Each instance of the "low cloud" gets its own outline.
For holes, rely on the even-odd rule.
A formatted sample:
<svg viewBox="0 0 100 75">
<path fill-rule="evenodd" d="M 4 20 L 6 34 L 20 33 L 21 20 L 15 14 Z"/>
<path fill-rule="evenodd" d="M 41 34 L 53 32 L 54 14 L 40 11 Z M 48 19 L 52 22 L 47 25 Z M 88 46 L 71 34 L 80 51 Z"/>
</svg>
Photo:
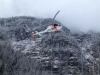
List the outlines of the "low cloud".
<svg viewBox="0 0 100 75">
<path fill-rule="evenodd" d="M 100 0 L 0 0 L 0 17 L 4 17 L 21 16 L 31 16 L 45 18 L 53 18 L 55 14 L 58 10 L 62 11 L 57 15 L 56 20 L 60 21 L 62 24 L 71 29 L 78 28 L 80 30 L 85 32 L 89 30 L 100 31 L 100 4 Z"/>
</svg>

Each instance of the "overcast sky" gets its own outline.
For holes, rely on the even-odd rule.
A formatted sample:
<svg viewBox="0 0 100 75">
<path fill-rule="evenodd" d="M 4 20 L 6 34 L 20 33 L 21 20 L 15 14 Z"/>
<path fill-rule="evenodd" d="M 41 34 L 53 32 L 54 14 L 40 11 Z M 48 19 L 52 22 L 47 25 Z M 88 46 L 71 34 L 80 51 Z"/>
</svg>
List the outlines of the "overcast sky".
<svg viewBox="0 0 100 75">
<path fill-rule="evenodd" d="M 53 18 L 55 14 L 59 9 L 60 11 L 61 12 L 57 15 L 56 20 L 60 21 L 62 24 L 69 28 L 74 29 L 78 29 L 82 31 L 87 31 L 91 29 L 91 30 L 100 31 L 100 0 L 0 0 L 0 17 L 4 17 L 21 16 L 31 16 L 45 18 Z"/>
</svg>

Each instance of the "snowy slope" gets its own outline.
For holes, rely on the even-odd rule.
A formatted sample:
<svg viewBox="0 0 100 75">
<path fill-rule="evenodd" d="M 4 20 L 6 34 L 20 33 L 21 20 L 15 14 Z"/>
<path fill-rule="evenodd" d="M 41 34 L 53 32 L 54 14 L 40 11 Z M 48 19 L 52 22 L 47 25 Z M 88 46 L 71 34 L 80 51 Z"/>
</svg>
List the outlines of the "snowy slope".
<svg viewBox="0 0 100 75">
<path fill-rule="evenodd" d="M 34 72 L 34 73 L 38 73 L 34 75 L 39 75 L 39 73 L 47 74 L 51 73 L 51 75 L 56 74 L 60 74 L 64 75 L 68 74 L 73 75 L 73 74 L 80 75 L 82 72 L 82 68 L 84 71 L 84 73 L 94 73 L 92 72 L 98 73 L 99 70 L 98 63 L 100 63 L 99 51 L 100 49 L 100 36 L 96 33 L 85 33 L 78 31 L 77 31 L 74 33 L 70 32 L 70 30 L 64 26 L 60 32 L 47 33 L 45 34 L 41 37 L 37 36 L 33 38 L 31 37 L 31 33 L 35 31 L 40 31 L 44 30 L 52 23 L 52 19 L 48 18 L 49 19 L 42 19 L 31 17 L 27 17 L 23 16 L 21 17 L 17 17 L 2 19 L 0 19 L 0 27 L 2 27 L 4 28 L 0 30 L 0 40 L 7 41 L 9 41 L 11 45 L 12 53 L 16 55 L 13 56 L 9 55 L 8 58 L 10 58 L 10 62 L 9 60 L 11 66 L 7 66 L 8 69 L 10 67 L 14 70 L 9 70 L 15 75 L 21 75 L 22 72 L 25 75 L 29 75 L 27 73 L 30 75 Z M 20 74 L 19 69 L 22 70 L 26 70 L 28 72 L 21 71 L 21 72 Z M 33 69 L 32 65 L 34 65 L 35 68 L 34 69 L 36 72 L 33 71 Z M 54 21 L 54 23 L 57 23 L 62 24 L 57 21 Z M 5 72 L 6 73 L 10 73 L 7 69 Z M 27 60 L 27 63 L 23 61 L 23 60 Z M 34 61 L 35 62 L 30 62 L 30 61 Z M 8 63 L 8 62 L 6 64 L 10 65 Z M 4 52 L 5 54 L 7 53 L 5 52 Z M 21 54 L 21 55 L 18 54 L 22 53 Z M 13 58 L 14 56 L 15 58 L 15 59 Z M 8 61 L 7 58 L 6 61 Z M 83 69 L 82 67 L 83 64 Z M 41 69 L 42 67 L 42 71 Z M 12 66 L 14 67 L 11 67 Z"/>
</svg>

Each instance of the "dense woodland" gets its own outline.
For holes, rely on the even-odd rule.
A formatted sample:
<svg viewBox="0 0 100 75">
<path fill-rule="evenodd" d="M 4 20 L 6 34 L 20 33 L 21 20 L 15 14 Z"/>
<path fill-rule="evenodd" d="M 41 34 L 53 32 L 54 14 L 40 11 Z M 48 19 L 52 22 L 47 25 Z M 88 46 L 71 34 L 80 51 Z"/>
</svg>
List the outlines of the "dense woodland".
<svg viewBox="0 0 100 75">
<path fill-rule="evenodd" d="M 32 36 L 31 38 L 31 33 L 35 31 L 40 31 L 44 30 L 52 23 L 52 19 L 49 18 L 43 19 L 32 17 L 21 16 L 21 17 L 2 18 L 0 18 L 0 75 L 99 75 L 100 73 L 100 33 L 90 31 L 86 33 L 80 31 L 76 32 L 71 32 L 68 28 L 63 25 L 63 26 L 62 30 L 58 32 L 48 33 L 45 34 L 41 37 L 37 36 L 33 38 Z M 56 21 L 53 22 L 61 24 L 60 22 Z"/>
</svg>

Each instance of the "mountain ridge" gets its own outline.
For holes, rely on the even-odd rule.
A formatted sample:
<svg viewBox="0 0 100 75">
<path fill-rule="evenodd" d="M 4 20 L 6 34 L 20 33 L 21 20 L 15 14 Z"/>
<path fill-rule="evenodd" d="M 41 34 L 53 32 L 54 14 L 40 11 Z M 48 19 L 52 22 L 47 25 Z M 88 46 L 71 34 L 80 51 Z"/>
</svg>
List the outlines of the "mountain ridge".
<svg viewBox="0 0 100 75">
<path fill-rule="evenodd" d="M 25 75 L 31 75 L 32 73 L 35 75 L 39 75 L 39 73 L 43 74 L 44 75 L 44 72 L 49 75 L 48 71 L 49 73 L 50 71 L 51 75 L 55 74 L 66 75 L 66 74 L 75 75 L 73 74 L 80 75 L 82 72 L 82 68 L 85 74 L 86 73 L 88 74 L 93 73 L 99 73 L 99 70 L 95 70 L 100 68 L 98 67 L 97 67 L 99 56 L 99 47 L 100 41 L 99 43 L 100 36 L 96 33 L 75 33 L 71 33 L 69 29 L 64 26 L 63 27 L 61 31 L 57 32 L 47 33 L 45 34 L 41 37 L 37 36 L 34 38 L 31 37 L 31 33 L 35 31 L 40 31 L 44 30 L 52 23 L 52 19 L 51 18 L 41 19 L 33 17 L 30 17 L 22 16 L 20 17 L 6 18 L 0 19 L 0 29 L 1 27 L 0 34 L 0 40 L 4 41 L 5 43 L 0 43 L 1 49 L 0 47 L 1 55 L 2 59 L 1 59 L 3 65 L 4 71 L 1 73 L 7 73 L 4 75 L 6 75 L 9 73 L 16 75 L 21 75 L 22 73 Z M 54 23 L 57 23 L 61 24 L 61 23 L 55 20 L 54 19 Z M 5 47 L 2 45 L 8 46 L 9 46 L 7 51 L 7 47 L 3 48 Z M 24 60 L 28 61 L 25 64 Z M 7 53 L 9 54 L 9 53 L 13 55 L 7 55 Z M 33 63 L 35 68 L 32 67 Z M 9 70 L 7 69 L 6 71 L 6 68 L 9 68 Z M 6 42 L 9 44 L 9 45 L 6 44 Z M 93 61 L 95 58 L 95 64 L 94 61 Z M 18 68 L 20 68 L 20 72 L 19 70 Z M 8 66 L 5 65 L 6 63 Z M 1 67 L 0 69 L 3 70 Z M 92 70 L 93 68 L 94 70 L 94 71 Z M 28 64 L 30 63 L 31 65 Z M 40 69 L 42 68 L 43 70 Z M 2 61 L 4 60 L 6 61 Z M 38 66 L 37 64 L 38 62 Z M 27 63 L 27 67 L 26 65 Z M 83 69 L 82 67 L 83 65 Z M 10 59 L 7 59 L 8 58 Z M 10 62 L 7 62 L 8 61 Z M 96 66 L 93 66 L 94 65 Z M 19 73 L 16 73 L 17 72 Z"/>
</svg>

